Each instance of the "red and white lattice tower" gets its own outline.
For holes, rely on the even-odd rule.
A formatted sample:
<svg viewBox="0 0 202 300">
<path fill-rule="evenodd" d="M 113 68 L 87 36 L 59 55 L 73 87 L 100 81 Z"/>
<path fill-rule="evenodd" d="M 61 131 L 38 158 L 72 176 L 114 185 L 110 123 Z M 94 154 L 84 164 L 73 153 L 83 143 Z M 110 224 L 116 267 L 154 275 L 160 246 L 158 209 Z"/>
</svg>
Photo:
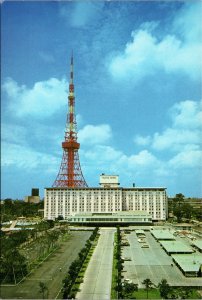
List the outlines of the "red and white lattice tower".
<svg viewBox="0 0 202 300">
<path fill-rule="evenodd" d="M 73 71 L 73 56 L 72 54 L 71 61 L 70 81 L 69 85 L 68 106 L 68 111 L 66 125 L 64 141 L 62 142 L 63 154 L 62 160 L 59 172 L 52 186 L 53 187 L 65 187 L 69 188 L 80 187 L 87 187 L 87 184 L 83 176 L 80 164 L 78 150 L 80 148 L 80 144 L 77 141 L 77 130 L 75 112 L 75 98 L 74 94 Z"/>
</svg>

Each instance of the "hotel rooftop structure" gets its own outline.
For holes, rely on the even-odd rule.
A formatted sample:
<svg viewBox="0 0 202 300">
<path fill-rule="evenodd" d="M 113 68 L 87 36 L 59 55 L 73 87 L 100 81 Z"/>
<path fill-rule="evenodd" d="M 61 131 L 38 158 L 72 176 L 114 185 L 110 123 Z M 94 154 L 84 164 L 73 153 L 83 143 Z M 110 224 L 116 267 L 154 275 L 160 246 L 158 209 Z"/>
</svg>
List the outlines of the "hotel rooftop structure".
<svg viewBox="0 0 202 300">
<path fill-rule="evenodd" d="M 120 187 L 118 175 L 108 175 L 102 174 L 100 177 L 100 187 L 81 187 L 73 188 L 57 187 L 45 188 L 45 194 L 44 215 L 45 219 L 51 219 L 53 220 L 61 216 L 72 223 L 95 223 L 96 218 L 99 223 L 132 223 L 136 224 L 143 223 L 150 223 L 153 221 L 161 221 L 166 220 L 167 214 L 167 199 L 166 188 L 162 187 L 136 187 L 126 188 Z"/>
</svg>

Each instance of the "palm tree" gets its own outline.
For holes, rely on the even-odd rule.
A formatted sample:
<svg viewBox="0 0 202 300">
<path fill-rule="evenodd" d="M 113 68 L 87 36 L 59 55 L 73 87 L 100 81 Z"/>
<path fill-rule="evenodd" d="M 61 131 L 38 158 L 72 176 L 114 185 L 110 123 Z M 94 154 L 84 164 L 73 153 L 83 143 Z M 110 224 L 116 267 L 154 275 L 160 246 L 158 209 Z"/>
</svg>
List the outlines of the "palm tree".
<svg viewBox="0 0 202 300">
<path fill-rule="evenodd" d="M 11 276 L 12 273 L 13 277 L 15 284 L 16 284 L 18 279 L 22 277 L 22 275 L 27 272 L 26 262 L 26 258 L 20 254 L 18 250 L 14 248 L 14 249 L 9 250 L 3 257 L 3 261 L 7 268 L 9 275 Z M 23 272 L 24 269 L 24 273 Z"/>
<path fill-rule="evenodd" d="M 173 212 L 174 214 L 177 218 L 177 222 L 180 223 L 182 219 L 183 215 L 182 207 L 181 207 L 184 202 L 184 200 L 185 196 L 183 194 L 179 193 L 178 195 L 177 193 L 174 199 L 174 203 Z"/>
<path fill-rule="evenodd" d="M 148 294 L 149 288 L 150 290 L 153 285 L 154 285 L 148 277 L 147 279 L 146 279 L 141 283 L 145 285 L 145 288 L 147 292 L 147 300 L 148 298 Z"/>
<path fill-rule="evenodd" d="M 138 291 L 138 284 L 131 283 L 125 282 L 123 288 L 124 296 L 126 296 L 126 298 L 131 298 L 131 297 L 133 293 L 133 292 Z"/>
<path fill-rule="evenodd" d="M 45 299 L 45 291 L 46 291 L 48 295 L 48 289 L 44 282 L 39 282 L 39 289 L 40 287 L 39 292 L 43 294 L 42 295 L 43 299 Z"/>
<path fill-rule="evenodd" d="M 167 299 L 168 295 L 171 290 L 171 288 L 167 282 L 167 281 L 166 279 L 162 279 L 160 283 L 158 285 L 161 297 L 165 299 Z"/>
</svg>

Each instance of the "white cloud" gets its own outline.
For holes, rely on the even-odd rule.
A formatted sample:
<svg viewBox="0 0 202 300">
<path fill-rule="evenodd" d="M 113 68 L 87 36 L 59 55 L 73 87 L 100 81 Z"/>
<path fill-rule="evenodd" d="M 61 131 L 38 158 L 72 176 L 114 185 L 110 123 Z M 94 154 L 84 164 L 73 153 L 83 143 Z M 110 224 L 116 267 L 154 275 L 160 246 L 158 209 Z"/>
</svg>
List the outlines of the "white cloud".
<svg viewBox="0 0 202 300">
<path fill-rule="evenodd" d="M 93 147 L 88 150 L 87 149 L 84 153 L 85 160 L 86 158 L 89 164 L 94 163 L 92 164 L 96 167 L 99 166 L 103 166 L 103 167 L 111 165 L 115 165 L 120 164 L 121 161 L 125 161 L 127 159 L 126 155 L 122 152 L 113 148 L 114 147 L 103 145 L 94 145 Z"/>
<path fill-rule="evenodd" d="M 166 149 L 179 151 L 189 146 L 198 145 L 201 143 L 202 131 L 202 110 L 201 103 L 189 100 L 175 104 L 170 111 L 171 115 L 172 123 L 172 127 L 168 128 L 162 133 L 155 133 L 153 137 L 152 147 L 157 150 L 164 150 Z"/>
<path fill-rule="evenodd" d="M 67 105 L 67 90 L 68 84 L 65 79 L 59 80 L 55 78 L 50 78 L 49 80 L 45 81 L 36 82 L 32 88 L 29 88 L 24 85 L 21 86 L 15 81 L 11 78 L 8 78 L 3 85 L 3 91 L 7 94 L 8 98 L 8 106 L 10 111 L 17 116 L 21 117 L 25 115 L 32 115 L 32 117 L 43 118 L 51 116 L 63 106 Z"/>
<path fill-rule="evenodd" d="M 42 153 L 34 150 L 34 149 L 20 145 L 18 145 L 11 143 L 3 142 L 1 146 L 2 151 L 1 160 L 1 164 L 3 168 L 11 166 L 14 166 L 21 169 L 21 170 L 26 169 L 30 169 L 29 170 L 38 168 L 41 173 L 42 168 L 44 173 L 49 172 L 57 172 L 58 166 L 59 168 L 57 159 L 53 156 L 46 153 Z"/>
<path fill-rule="evenodd" d="M 136 136 L 133 141 L 138 145 L 147 145 L 151 146 L 154 150 L 158 150 L 181 151 L 185 149 L 192 149 L 197 147 L 197 149 L 200 144 L 202 139 L 202 110 L 201 103 L 189 100 L 187 100 L 175 104 L 170 110 L 170 117 L 172 121 L 171 126 L 167 128 L 161 133 L 157 132 L 152 135 L 154 136 Z"/>
<path fill-rule="evenodd" d="M 1 128 L 1 140 L 4 141 L 10 142 L 16 144 L 24 144 L 26 143 L 27 131 L 23 126 L 18 125 L 8 124 L 2 123 Z"/>
<path fill-rule="evenodd" d="M 191 149 L 184 149 L 186 150 L 179 153 L 171 159 L 168 163 L 172 168 L 176 169 L 189 167 L 190 168 L 201 168 L 202 164 L 202 151 L 198 149 L 194 149 L 190 150 Z M 202 173 L 201 174 L 202 176 Z"/>
<path fill-rule="evenodd" d="M 113 77 L 119 79 L 131 77 L 135 83 L 146 76 L 154 74 L 161 70 L 167 73 L 174 73 L 179 72 L 184 73 L 194 79 L 200 80 L 202 65 L 201 66 L 202 58 L 202 54 L 201 37 L 198 32 L 201 27 L 200 19 L 198 18 L 196 22 L 192 6 L 187 6 L 185 13 L 184 11 L 183 28 L 183 37 L 180 39 L 177 32 L 174 34 L 169 34 L 160 39 L 155 33 L 152 33 L 154 26 L 149 26 L 147 22 L 146 26 L 142 24 L 139 29 L 132 32 L 132 41 L 127 43 L 123 52 L 113 58 L 109 66 L 109 70 Z M 196 5 L 194 9 L 197 16 L 199 15 L 201 7 Z M 198 39 L 189 37 L 190 38 L 183 38 L 189 36 L 189 31 L 197 32 L 195 35 L 192 32 L 192 36 L 196 37 L 197 35 Z M 182 22 L 181 16 L 178 16 L 179 20 Z M 177 18 L 173 23 L 177 25 Z M 191 12 L 189 15 L 189 8 Z"/>
<path fill-rule="evenodd" d="M 179 128 L 190 128 L 188 129 L 200 128 L 202 125 L 202 102 L 197 102 L 189 100 L 185 101 L 184 101 L 177 103 L 171 108 L 170 113 L 173 122 L 173 126 Z"/>
<path fill-rule="evenodd" d="M 87 151 L 83 151 L 83 157 L 89 164 L 93 163 L 94 167 L 97 168 L 97 167 L 105 169 L 106 167 L 110 169 L 116 170 L 120 173 L 125 174 L 125 172 L 131 171 L 135 170 L 135 171 L 139 170 L 139 171 L 143 170 L 147 167 L 148 169 L 154 166 L 157 166 L 158 161 L 156 157 L 151 153 L 147 150 L 143 150 L 136 154 L 127 156 L 123 151 L 117 150 L 110 146 L 102 145 L 95 145 Z"/>
<path fill-rule="evenodd" d="M 70 21 L 71 26 L 79 28 L 90 24 L 96 19 L 98 19 L 101 14 L 102 8 L 104 4 L 105 3 L 99 2 L 85 1 L 83 1 L 78 2 L 74 2 L 73 9 L 71 12 L 68 6 L 61 6 L 60 11 L 60 15 L 69 23 Z"/>
<path fill-rule="evenodd" d="M 138 165 L 138 169 L 141 166 L 147 166 L 147 167 L 156 165 L 158 161 L 156 157 L 151 153 L 147 150 L 143 150 L 138 153 L 138 154 L 128 157 L 128 165 L 132 167 L 137 167 Z"/>
<path fill-rule="evenodd" d="M 202 34 L 201 18 L 202 10 L 202 6 L 200 1 L 189 1 L 192 3 L 186 2 L 185 1 L 183 8 L 180 10 L 178 12 L 175 19 L 174 18 L 173 26 L 174 30 L 179 33 L 182 37 L 184 39 L 189 43 L 193 43 L 194 42 L 199 43 L 197 42 L 201 40 Z"/>
<path fill-rule="evenodd" d="M 142 146 L 144 146 L 149 145 L 151 141 L 151 137 L 149 136 L 144 137 L 139 135 L 136 135 L 134 139 L 135 144 Z"/>
<path fill-rule="evenodd" d="M 78 135 L 79 142 L 83 144 L 83 145 L 96 144 L 102 144 L 108 142 L 112 136 L 112 132 L 110 126 L 106 124 L 102 124 L 100 125 L 95 126 L 93 125 L 86 125 L 83 129 L 79 130 Z"/>
<path fill-rule="evenodd" d="M 179 150 L 183 147 L 188 144 L 198 144 L 200 141 L 200 131 L 198 130 L 193 131 L 193 130 L 178 129 L 172 128 L 168 128 L 162 133 L 155 133 L 153 137 L 152 147 L 157 150 L 163 150 L 168 149 L 172 151 L 173 150 Z"/>
<path fill-rule="evenodd" d="M 36 148 L 39 149 L 46 149 L 49 144 L 49 149 L 52 153 L 56 154 L 61 155 L 61 141 L 63 140 L 64 136 L 63 132 L 53 125 L 49 125 L 39 124 L 36 122 L 33 126 L 29 127 L 27 126 L 23 126 L 10 123 L 3 123 L 1 127 L 1 138 L 2 142 L 6 142 L 10 145 L 14 145 L 23 146 L 33 144 L 33 151 L 36 152 Z M 44 141 L 46 141 L 45 143 L 44 145 Z M 31 136 L 30 134 L 31 131 Z"/>
<path fill-rule="evenodd" d="M 40 51 L 39 54 L 39 56 L 42 60 L 43 61 L 46 63 L 51 63 L 55 62 L 55 60 L 52 54 L 47 52 Z"/>
<path fill-rule="evenodd" d="M 201 122 L 200 118 L 201 110 L 201 106 L 199 102 L 187 100 L 175 104 L 169 111 L 169 115 L 172 123 L 170 127 L 161 132 L 157 132 L 150 136 L 143 137 L 138 135 L 134 138 L 134 142 L 143 148 L 138 152 L 129 155 L 122 151 L 107 145 L 108 139 L 112 134 L 107 134 L 109 127 L 102 126 L 84 127 L 82 146 L 84 143 L 84 148 L 82 148 L 82 157 L 86 164 L 88 172 L 96 174 L 104 172 L 120 174 L 121 178 L 133 178 L 138 182 L 147 182 L 151 185 L 168 185 L 166 184 L 177 185 L 172 181 L 186 170 L 186 178 L 191 177 L 192 171 L 196 173 L 201 163 L 200 138 L 201 131 L 200 130 Z M 99 135 L 103 144 L 100 144 L 100 140 Z M 146 145 L 149 149 L 144 149 Z"/>
<path fill-rule="evenodd" d="M 162 177 L 168 177 L 168 170 L 165 174 L 165 164 L 163 161 L 159 161 L 152 153 L 147 150 L 143 150 L 135 154 L 131 155 L 127 155 L 122 151 L 116 149 L 110 146 L 102 145 L 94 145 L 88 150 L 81 150 L 81 161 L 84 162 L 85 170 L 84 174 L 91 174 L 92 179 L 96 185 L 98 181 L 97 176 L 102 173 L 111 174 L 115 174 L 120 175 L 121 186 L 127 186 L 131 180 L 131 184 L 135 181 L 139 186 L 144 185 L 155 185 L 162 186 Z M 157 176 L 156 170 L 161 170 L 161 174 Z"/>
</svg>

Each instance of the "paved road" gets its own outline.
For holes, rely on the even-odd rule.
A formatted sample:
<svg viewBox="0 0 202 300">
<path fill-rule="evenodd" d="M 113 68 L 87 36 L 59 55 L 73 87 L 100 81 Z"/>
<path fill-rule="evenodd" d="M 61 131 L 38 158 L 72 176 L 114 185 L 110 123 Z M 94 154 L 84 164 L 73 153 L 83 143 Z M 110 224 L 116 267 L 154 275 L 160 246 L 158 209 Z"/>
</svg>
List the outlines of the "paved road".
<svg viewBox="0 0 202 300">
<path fill-rule="evenodd" d="M 80 288 L 80 292 L 77 292 L 76 299 L 83 300 L 96 300 L 100 299 L 101 300 L 110 299 L 111 289 L 112 264 L 113 260 L 113 248 L 114 234 L 117 229 L 109 228 L 104 229 L 99 229 L 101 234 L 96 247 L 90 261 L 86 271 L 84 279 L 84 283 L 81 284 Z"/>
<path fill-rule="evenodd" d="M 61 288 L 62 282 L 69 267 L 71 263 L 76 257 L 81 248 L 85 245 L 85 241 L 90 237 L 91 232 L 83 232 L 73 232 L 69 240 L 65 242 L 63 242 L 61 248 L 54 253 L 44 262 L 32 273 L 25 279 L 25 281 L 16 286 L 6 286 L 1 287 L 1 292 L 0 297 L 3 299 L 42 299 L 42 294 L 39 293 L 39 282 L 41 281 L 45 283 L 48 287 L 49 293 L 48 297 L 45 295 L 48 299 L 55 299 L 58 293 Z"/>
</svg>

